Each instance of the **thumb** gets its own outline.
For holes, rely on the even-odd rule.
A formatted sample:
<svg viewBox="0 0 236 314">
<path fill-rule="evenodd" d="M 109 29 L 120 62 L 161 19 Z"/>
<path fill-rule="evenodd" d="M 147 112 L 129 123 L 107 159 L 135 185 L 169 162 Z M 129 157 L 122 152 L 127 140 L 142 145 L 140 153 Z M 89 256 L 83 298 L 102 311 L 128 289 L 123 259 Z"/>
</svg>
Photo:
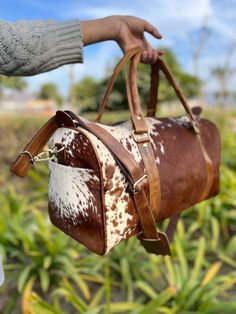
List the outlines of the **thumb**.
<svg viewBox="0 0 236 314">
<path fill-rule="evenodd" d="M 153 36 L 158 39 L 161 39 L 162 37 L 162 36 L 158 30 L 151 24 L 149 22 L 145 21 L 144 26 L 144 31 L 148 32 L 149 33 Z"/>
</svg>

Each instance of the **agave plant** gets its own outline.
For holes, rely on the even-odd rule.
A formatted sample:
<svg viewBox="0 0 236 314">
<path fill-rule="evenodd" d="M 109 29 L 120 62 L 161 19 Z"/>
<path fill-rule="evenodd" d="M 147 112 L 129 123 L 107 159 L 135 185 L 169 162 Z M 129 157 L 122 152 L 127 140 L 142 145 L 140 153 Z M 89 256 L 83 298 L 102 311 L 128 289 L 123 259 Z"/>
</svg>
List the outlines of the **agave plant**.
<svg viewBox="0 0 236 314">
<path fill-rule="evenodd" d="M 194 262 L 188 260 L 184 253 L 184 246 L 180 229 L 177 233 L 174 243 L 174 257 L 169 257 L 145 256 L 135 265 L 144 272 L 143 279 L 139 278 L 133 278 L 133 283 L 131 287 L 134 300 L 118 301 L 112 296 L 112 292 L 119 290 L 119 282 L 112 282 L 112 270 L 114 261 L 109 261 L 109 257 L 104 258 L 107 269 L 105 267 L 104 281 L 100 283 L 90 300 L 86 300 L 84 296 L 78 293 L 74 286 L 65 278 L 60 284 L 60 287 L 53 291 L 52 296 L 53 302 L 49 304 L 43 300 L 36 294 L 32 292 L 28 296 L 27 302 L 29 309 L 34 309 L 34 313 L 39 314 L 43 305 L 45 309 L 50 309 L 49 313 L 67 313 L 63 306 L 64 300 L 72 306 L 74 312 L 91 314 L 94 313 L 133 313 L 131 314 L 168 313 L 172 314 L 179 313 L 200 313 L 204 314 L 219 313 L 224 309 L 224 313 L 234 313 L 236 306 L 236 302 L 232 300 L 231 295 L 236 284 L 236 271 L 226 273 L 220 272 L 223 266 L 223 262 L 219 260 L 212 263 L 207 259 L 207 243 L 202 236 L 195 243 L 195 247 Z M 116 260 L 121 263 L 122 256 Z M 121 276 L 120 281 L 125 284 L 124 280 Z"/>
<path fill-rule="evenodd" d="M 85 249 L 51 225 L 48 218 L 45 213 L 30 203 L 26 197 L 20 197 L 16 195 L 13 189 L 9 189 L 6 193 L 0 196 L 1 211 L 0 230 L 0 247 L 5 257 L 4 261 L 7 281 L 9 285 L 17 285 L 17 296 L 21 295 L 29 282 L 33 282 L 35 289 L 46 295 L 49 290 L 58 287 L 59 282 L 64 278 L 70 278 L 82 292 L 85 298 L 90 298 L 90 293 L 86 283 L 87 279 L 86 274 L 90 274 L 90 279 L 94 277 L 98 273 L 99 267 L 95 267 L 92 272 L 91 269 L 95 263 L 94 258 L 95 255 L 91 256 L 85 254 Z M 17 302 L 17 297 L 14 301 Z"/>
</svg>

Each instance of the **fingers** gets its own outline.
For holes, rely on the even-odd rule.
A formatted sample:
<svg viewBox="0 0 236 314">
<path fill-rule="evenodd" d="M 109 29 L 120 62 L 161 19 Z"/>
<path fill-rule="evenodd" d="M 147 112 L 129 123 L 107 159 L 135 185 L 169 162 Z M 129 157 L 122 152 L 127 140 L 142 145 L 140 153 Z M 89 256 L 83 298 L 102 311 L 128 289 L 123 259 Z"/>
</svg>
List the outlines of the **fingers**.
<svg viewBox="0 0 236 314">
<path fill-rule="evenodd" d="M 156 62 L 157 58 L 157 53 L 153 50 L 146 50 L 142 53 L 141 58 L 141 62 L 147 64 L 152 64 Z"/>
<path fill-rule="evenodd" d="M 154 49 L 150 49 L 152 50 L 146 50 L 142 53 L 141 58 L 141 60 L 140 61 L 145 64 L 153 64 L 157 62 L 158 58 L 162 56 L 165 52 L 164 50 L 158 51 Z"/>
<path fill-rule="evenodd" d="M 143 63 L 148 64 L 153 64 L 157 62 L 158 58 L 162 56 L 165 52 L 164 50 L 158 50 L 154 49 L 144 38 L 144 47 L 146 47 L 146 48 L 142 54 L 141 57 L 140 61 Z"/>
<path fill-rule="evenodd" d="M 146 21 L 144 21 L 144 31 L 145 31 L 149 33 L 155 37 L 155 38 L 160 39 L 162 38 L 162 35 L 160 33 L 153 25 Z"/>
</svg>

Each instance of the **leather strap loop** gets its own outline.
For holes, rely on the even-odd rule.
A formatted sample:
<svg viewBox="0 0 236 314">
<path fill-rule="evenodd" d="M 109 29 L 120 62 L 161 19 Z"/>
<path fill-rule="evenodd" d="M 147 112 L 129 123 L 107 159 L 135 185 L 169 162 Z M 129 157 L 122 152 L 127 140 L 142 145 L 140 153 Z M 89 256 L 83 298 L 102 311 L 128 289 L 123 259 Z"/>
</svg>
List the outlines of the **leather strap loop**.
<svg viewBox="0 0 236 314">
<path fill-rule="evenodd" d="M 176 94 L 183 106 L 186 112 L 190 119 L 190 121 L 196 132 L 198 129 L 197 122 L 193 115 L 183 94 L 181 90 L 173 76 L 169 68 L 163 59 L 160 56 L 158 60 L 155 64 L 151 65 L 151 78 L 150 91 L 150 95 L 147 112 L 147 116 L 155 116 L 156 107 L 157 99 L 157 95 L 159 80 L 159 71 L 162 70 L 168 80 L 175 91 Z M 120 61 L 114 70 L 108 85 L 102 101 L 98 111 L 98 115 L 94 122 L 99 122 L 101 119 L 108 100 L 114 84 L 116 79 L 120 72 L 124 67 L 127 62 L 134 56 L 141 53 L 143 49 L 138 47 L 132 49 L 128 51 Z M 144 115 L 141 111 L 139 115 Z M 133 86 L 133 84 L 130 85 Z"/>
<path fill-rule="evenodd" d="M 58 111 L 56 115 L 51 118 L 36 134 L 23 150 L 23 152 L 28 152 L 28 154 L 22 154 L 21 152 L 11 167 L 10 170 L 17 175 L 24 178 L 27 174 L 33 163 L 33 158 L 41 152 L 46 145 L 48 141 L 55 131 L 60 127 L 66 126 L 68 127 L 73 126 L 74 128 L 74 123 L 69 116 Z"/>
<path fill-rule="evenodd" d="M 108 101 L 112 89 L 117 77 L 126 64 L 132 57 L 132 56 L 141 51 L 143 51 L 143 48 L 134 48 L 134 49 L 127 51 L 123 58 L 121 60 L 116 67 L 113 72 L 111 79 L 110 79 L 101 103 L 98 110 L 98 115 L 96 119 L 95 118 L 95 122 L 99 122 L 101 119 Z M 159 80 L 159 65 L 160 64 L 156 63 L 151 65 L 151 76 L 150 91 L 150 95 L 149 102 L 147 106 L 148 109 L 147 116 L 155 116 L 156 107 L 157 99 L 157 92 Z M 158 73 L 157 71 L 158 68 Z"/>
</svg>

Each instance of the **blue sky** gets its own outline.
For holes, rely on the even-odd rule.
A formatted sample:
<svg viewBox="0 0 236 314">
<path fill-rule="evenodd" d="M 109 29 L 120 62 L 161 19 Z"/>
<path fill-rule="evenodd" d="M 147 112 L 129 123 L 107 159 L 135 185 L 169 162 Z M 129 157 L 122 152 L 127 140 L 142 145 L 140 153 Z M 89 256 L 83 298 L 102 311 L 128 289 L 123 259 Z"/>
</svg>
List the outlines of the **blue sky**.
<svg viewBox="0 0 236 314">
<path fill-rule="evenodd" d="M 217 90 L 217 84 L 211 76 L 209 70 L 216 66 L 224 64 L 229 48 L 236 39 L 236 0 L 147 0 L 139 0 L 133 1 L 121 0 L 117 1 L 79 0 L 63 0 L 59 1 L 53 0 L 10 0 L 6 1 L 2 1 L 0 18 L 11 21 L 15 21 L 23 19 L 46 19 L 65 20 L 77 18 L 81 20 L 99 18 L 109 15 L 118 14 L 134 15 L 146 19 L 155 25 L 163 35 L 163 39 L 160 42 L 148 36 L 152 44 L 156 47 L 162 46 L 169 47 L 174 51 L 178 59 L 186 71 L 193 72 L 193 51 L 198 43 L 198 32 L 203 22 L 207 17 L 207 25 L 210 30 L 210 34 L 205 45 L 199 64 L 199 74 L 205 83 L 205 87 L 208 91 Z M 109 62 L 122 55 L 116 43 L 110 42 L 104 42 L 84 48 L 84 64 L 76 65 L 75 69 L 77 81 L 86 75 L 92 75 L 98 78 L 102 76 Z M 30 91 L 38 91 L 40 84 L 50 81 L 55 82 L 65 94 L 68 84 L 68 66 L 64 66 L 59 69 L 27 79 Z M 236 90 L 236 78 L 231 80 L 231 88 Z M 236 52 L 231 59 L 232 65 L 236 61 Z"/>
</svg>

